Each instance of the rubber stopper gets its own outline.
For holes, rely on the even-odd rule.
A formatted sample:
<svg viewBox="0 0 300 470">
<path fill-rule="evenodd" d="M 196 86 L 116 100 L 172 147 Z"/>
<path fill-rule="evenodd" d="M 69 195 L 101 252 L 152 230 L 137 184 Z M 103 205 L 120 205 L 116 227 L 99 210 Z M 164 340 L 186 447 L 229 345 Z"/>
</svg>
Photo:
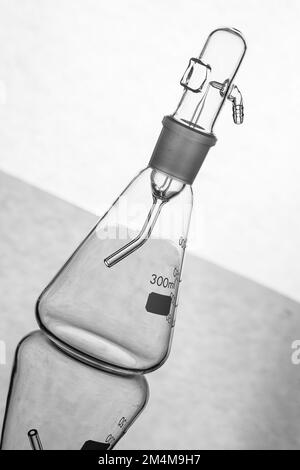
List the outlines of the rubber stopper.
<svg viewBox="0 0 300 470">
<path fill-rule="evenodd" d="M 162 122 L 163 128 L 161 132 L 149 163 L 150 167 L 166 173 L 173 177 L 182 181 L 188 184 L 192 184 L 207 154 L 210 147 L 214 146 L 217 140 L 213 134 L 205 133 L 188 127 L 169 116 L 165 116 Z"/>
</svg>

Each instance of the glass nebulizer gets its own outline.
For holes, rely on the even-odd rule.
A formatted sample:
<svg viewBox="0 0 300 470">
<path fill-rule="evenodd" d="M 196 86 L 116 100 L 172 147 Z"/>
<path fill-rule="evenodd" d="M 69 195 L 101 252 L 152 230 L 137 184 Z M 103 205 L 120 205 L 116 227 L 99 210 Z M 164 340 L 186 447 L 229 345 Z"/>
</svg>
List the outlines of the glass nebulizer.
<svg viewBox="0 0 300 470">
<path fill-rule="evenodd" d="M 1 440 L 1 450 L 8 450 L 108 450 L 112 449 L 128 429 L 143 409 L 148 399 L 148 384 L 143 375 L 132 375 L 122 376 L 102 371 L 74 359 L 62 351 L 40 331 L 36 331 L 24 338 L 19 344 L 16 354 L 8 397 Z"/>
<path fill-rule="evenodd" d="M 234 123 L 240 124 L 244 118 L 242 94 L 233 82 L 246 50 L 246 44 L 240 32 L 230 28 L 220 28 L 210 34 L 199 57 L 191 59 L 180 83 L 184 90 L 178 106 L 173 114 L 163 119 L 163 127 L 148 166 L 137 175 L 85 239 L 39 297 L 36 308 L 37 318 L 40 326 L 57 345 L 72 355 L 102 369 L 122 373 L 143 373 L 156 369 L 166 360 L 170 347 L 176 312 L 178 295 L 193 199 L 191 186 L 209 150 L 216 142 L 214 126 L 224 104 L 228 99 L 232 104 Z"/>
</svg>

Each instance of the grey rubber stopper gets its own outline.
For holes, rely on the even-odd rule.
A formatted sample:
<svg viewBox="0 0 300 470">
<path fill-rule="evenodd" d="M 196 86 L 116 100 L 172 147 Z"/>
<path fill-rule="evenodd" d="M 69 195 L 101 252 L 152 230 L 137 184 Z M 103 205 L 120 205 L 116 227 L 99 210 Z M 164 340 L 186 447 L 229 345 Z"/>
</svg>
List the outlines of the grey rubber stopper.
<svg viewBox="0 0 300 470">
<path fill-rule="evenodd" d="M 148 166 L 166 173 L 188 184 L 192 184 L 207 154 L 210 147 L 215 145 L 217 139 L 213 134 L 209 134 L 189 128 L 169 116 L 165 116 L 163 120 L 163 127 Z"/>
</svg>

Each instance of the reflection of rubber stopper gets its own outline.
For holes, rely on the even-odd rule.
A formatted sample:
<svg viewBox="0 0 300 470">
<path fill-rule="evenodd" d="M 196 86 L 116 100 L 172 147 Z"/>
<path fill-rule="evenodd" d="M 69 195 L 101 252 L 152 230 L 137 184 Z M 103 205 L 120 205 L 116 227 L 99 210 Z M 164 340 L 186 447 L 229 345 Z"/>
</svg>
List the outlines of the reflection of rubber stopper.
<svg viewBox="0 0 300 470">
<path fill-rule="evenodd" d="M 162 295 L 154 292 L 151 292 L 148 297 L 146 305 L 146 311 L 156 314 L 166 316 L 169 314 L 172 298 L 171 300 L 171 296 Z"/>
<path fill-rule="evenodd" d="M 32 429 L 28 431 L 28 437 L 33 451 L 34 450 L 43 450 L 43 449 L 39 435 L 37 430 L 36 429 Z"/>
</svg>

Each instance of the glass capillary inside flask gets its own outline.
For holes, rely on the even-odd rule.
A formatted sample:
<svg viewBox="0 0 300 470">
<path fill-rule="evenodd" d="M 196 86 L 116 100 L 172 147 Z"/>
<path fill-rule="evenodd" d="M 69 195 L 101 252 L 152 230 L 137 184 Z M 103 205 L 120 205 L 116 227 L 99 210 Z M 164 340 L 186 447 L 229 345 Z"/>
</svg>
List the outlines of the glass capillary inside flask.
<svg viewBox="0 0 300 470">
<path fill-rule="evenodd" d="M 84 361 L 107 370 L 126 374 L 134 372 L 144 373 L 157 368 L 166 360 L 170 347 L 177 306 L 177 300 L 193 200 L 192 184 L 209 150 L 216 142 L 214 127 L 224 103 L 229 100 L 232 105 L 234 122 L 241 123 L 243 119 L 243 103 L 241 94 L 233 82 L 246 50 L 245 40 L 236 29 L 220 28 L 210 34 L 198 58 L 192 58 L 180 82 L 184 90 L 178 106 L 173 114 L 163 119 L 163 127 L 148 166 L 137 175 L 85 239 L 39 297 L 36 310 L 39 325 L 58 346 Z"/>
<path fill-rule="evenodd" d="M 158 217 L 164 204 L 170 200 L 173 197 L 179 194 L 184 187 L 184 183 L 174 179 L 166 174 L 153 170 L 151 173 L 151 185 L 153 201 L 152 205 L 143 225 L 141 230 L 137 236 L 125 245 L 109 256 L 104 261 L 107 267 L 111 267 L 142 246 L 150 237 Z"/>
</svg>

